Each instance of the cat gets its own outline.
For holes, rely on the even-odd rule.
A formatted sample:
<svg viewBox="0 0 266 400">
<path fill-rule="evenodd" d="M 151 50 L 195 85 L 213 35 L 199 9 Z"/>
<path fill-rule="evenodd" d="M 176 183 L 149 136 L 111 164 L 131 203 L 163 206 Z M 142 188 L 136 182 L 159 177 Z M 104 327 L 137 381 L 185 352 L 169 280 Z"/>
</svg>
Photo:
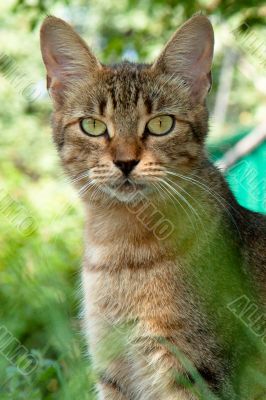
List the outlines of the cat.
<svg viewBox="0 0 266 400">
<path fill-rule="evenodd" d="M 182 25 L 168 42 L 153 64 L 137 64 L 126 61 L 113 65 L 105 65 L 98 61 L 85 42 L 66 22 L 52 16 L 46 17 L 41 29 L 41 50 L 47 73 L 47 86 L 53 102 L 53 137 L 64 169 L 78 190 L 86 211 L 85 238 L 85 251 L 82 276 L 84 307 L 84 329 L 97 378 L 98 399 L 129 400 L 248 399 L 265 398 L 265 346 L 266 221 L 262 215 L 248 210 L 238 204 L 221 173 L 209 160 L 205 147 L 208 124 L 206 97 L 211 87 L 211 70 L 214 42 L 213 28 L 207 16 L 197 14 Z"/>
</svg>

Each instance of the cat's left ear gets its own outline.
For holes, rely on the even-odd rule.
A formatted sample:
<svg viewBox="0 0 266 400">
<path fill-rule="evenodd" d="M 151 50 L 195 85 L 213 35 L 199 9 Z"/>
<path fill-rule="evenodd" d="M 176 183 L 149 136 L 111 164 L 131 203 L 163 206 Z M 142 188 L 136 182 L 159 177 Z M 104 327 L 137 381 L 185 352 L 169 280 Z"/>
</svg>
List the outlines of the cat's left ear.
<svg viewBox="0 0 266 400">
<path fill-rule="evenodd" d="M 66 94 L 77 81 L 84 79 L 85 76 L 93 77 L 98 70 L 101 69 L 101 65 L 82 38 L 73 30 L 71 26 L 61 19 L 49 15 L 44 21 L 41 28 L 40 36 L 42 57 L 47 71 L 47 87 L 52 97 L 57 104 L 61 104 Z"/>
<path fill-rule="evenodd" d="M 186 84 L 189 88 L 193 99 L 197 101 L 203 101 L 211 86 L 211 67 L 213 55 L 214 41 L 214 35 L 212 26 L 208 18 L 202 15 L 195 15 L 179 28 L 169 41 L 152 67 L 161 73 L 180 77 Z"/>
</svg>

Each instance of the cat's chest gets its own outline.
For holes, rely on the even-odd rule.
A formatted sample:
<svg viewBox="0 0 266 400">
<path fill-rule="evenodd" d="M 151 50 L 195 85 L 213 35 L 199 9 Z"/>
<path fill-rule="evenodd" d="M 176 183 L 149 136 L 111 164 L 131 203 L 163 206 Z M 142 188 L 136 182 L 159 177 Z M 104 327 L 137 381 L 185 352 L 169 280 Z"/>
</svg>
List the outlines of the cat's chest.
<svg viewBox="0 0 266 400">
<path fill-rule="evenodd" d="M 85 246 L 85 252 L 84 263 L 87 269 L 91 271 L 120 272 L 125 274 L 125 281 L 131 278 L 131 274 L 127 274 L 126 270 L 133 271 L 149 270 L 154 268 L 159 263 L 164 264 L 170 261 L 174 261 L 176 257 L 172 253 L 171 247 L 168 242 L 161 243 L 157 240 L 146 238 L 142 240 L 134 240 L 126 235 L 115 237 L 107 242 L 88 240 Z"/>
<path fill-rule="evenodd" d="M 85 307 L 88 314 L 96 316 L 100 315 L 104 316 L 112 322 L 120 322 L 120 320 L 148 319 L 152 320 L 165 315 L 167 319 L 171 313 L 176 314 L 179 302 L 182 309 L 182 300 L 184 289 L 180 278 L 181 270 L 177 260 L 162 252 L 158 251 L 154 253 L 152 247 L 148 250 L 145 248 L 128 247 L 123 248 L 123 244 L 118 248 L 114 243 L 113 247 L 103 246 L 87 246 L 85 256 L 83 272 L 83 284 L 85 300 Z"/>
<path fill-rule="evenodd" d="M 175 281 L 168 275 L 166 280 L 162 275 L 158 268 L 147 271 L 133 271 L 126 269 L 123 271 L 111 273 L 100 271 L 90 271 L 84 268 L 83 275 L 83 282 L 85 301 L 85 312 L 88 319 L 97 325 L 122 326 L 131 322 L 136 323 L 143 330 L 151 332 L 156 332 L 164 325 L 164 321 L 177 320 L 179 311 L 181 315 L 182 301 L 177 300 L 178 294 Z"/>
</svg>

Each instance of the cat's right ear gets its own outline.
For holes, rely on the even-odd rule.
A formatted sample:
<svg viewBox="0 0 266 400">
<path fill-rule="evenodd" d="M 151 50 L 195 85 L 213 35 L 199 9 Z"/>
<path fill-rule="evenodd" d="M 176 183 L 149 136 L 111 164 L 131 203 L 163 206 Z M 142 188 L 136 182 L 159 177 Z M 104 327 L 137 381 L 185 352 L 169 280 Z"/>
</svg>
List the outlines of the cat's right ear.
<svg viewBox="0 0 266 400">
<path fill-rule="evenodd" d="M 53 99 L 57 103 L 62 104 L 66 91 L 85 76 L 93 76 L 101 67 L 100 63 L 80 36 L 73 30 L 71 26 L 62 20 L 52 16 L 48 16 L 44 21 L 41 28 L 40 35 L 41 50 L 43 59 L 47 72 L 47 88 Z"/>
</svg>

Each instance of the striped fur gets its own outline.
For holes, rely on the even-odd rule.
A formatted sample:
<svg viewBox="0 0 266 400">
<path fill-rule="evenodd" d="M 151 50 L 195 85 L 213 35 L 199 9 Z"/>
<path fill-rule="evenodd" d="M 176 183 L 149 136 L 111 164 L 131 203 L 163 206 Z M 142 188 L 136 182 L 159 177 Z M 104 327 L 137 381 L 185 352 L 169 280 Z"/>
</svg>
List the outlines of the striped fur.
<svg viewBox="0 0 266 400">
<path fill-rule="evenodd" d="M 255 398 L 263 388 L 254 385 L 254 379 L 247 374 L 248 365 L 263 373 L 263 356 L 258 345 L 249 338 L 240 322 L 228 309 L 228 304 L 243 294 L 250 297 L 261 307 L 265 300 L 265 219 L 261 216 L 244 209 L 237 203 L 220 173 L 208 160 L 204 146 L 208 128 L 208 112 L 204 100 L 211 84 L 210 72 L 213 47 L 213 33 L 211 25 L 206 17 L 198 15 L 189 20 L 166 45 L 158 59 L 151 65 L 126 62 L 110 66 L 101 64 L 69 25 L 54 17 L 47 17 L 41 29 L 41 46 L 48 77 L 48 86 L 54 103 L 53 136 L 64 168 L 79 191 L 86 211 L 85 250 L 82 278 L 83 286 L 84 329 L 95 369 L 98 374 L 98 400 L 194 400 L 201 389 L 206 399 L 209 393 L 230 400 Z M 175 120 L 174 128 L 168 135 L 157 137 L 148 134 L 146 124 L 151 117 L 163 114 L 172 115 Z M 108 135 L 96 138 L 85 135 L 80 128 L 80 119 L 91 116 L 101 120 L 107 125 Z M 131 183 L 126 186 L 121 170 L 115 165 L 114 160 L 137 160 L 138 164 L 131 173 Z M 171 227 L 168 235 L 160 236 L 158 225 L 162 220 Z"/>
</svg>

